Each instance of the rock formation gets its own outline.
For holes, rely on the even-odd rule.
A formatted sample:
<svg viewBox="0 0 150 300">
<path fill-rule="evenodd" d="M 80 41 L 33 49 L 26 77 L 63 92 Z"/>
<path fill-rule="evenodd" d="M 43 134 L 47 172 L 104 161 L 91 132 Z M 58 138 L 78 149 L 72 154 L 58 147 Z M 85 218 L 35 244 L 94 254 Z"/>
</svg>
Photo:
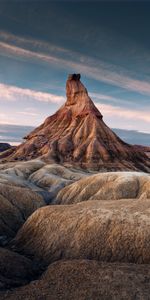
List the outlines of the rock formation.
<svg viewBox="0 0 150 300">
<path fill-rule="evenodd" d="M 134 145 L 135 151 L 139 151 L 139 150 L 144 153 L 144 154 L 148 156 L 149 159 L 150 157 L 150 147 L 146 146 L 138 145 Z"/>
<path fill-rule="evenodd" d="M 149 266 L 150 260 L 149 246 L 150 242 L 150 177 L 147 173 L 135 172 L 120 172 L 98 173 L 81 170 L 71 167 L 67 168 L 59 164 L 48 164 L 39 158 L 29 161 L 19 161 L 0 164 L 0 299 L 5 300 L 38 299 L 42 300 L 49 299 L 97 299 L 103 299 L 122 300 L 139 298 L 140 299 L 149 300 L 150 280 L 150 270 Z"/>
<path fill-rule="evenodd" d="M 149 199 L 126 199 L 117 201 L 111 200 L 107 201 L 105 200 L 101 201 L 97 200 L 87 201 L 72 205 L 53 205 L 41 208 L 36 211 L 31 215 L 18 232 L 15 238 L 12 242 L 12 249 L 30 257 L 38 264 L 42 264 L 46 266 L 55 261 L 62 259 L 86 259 L 110 262 L 138 263 L 150 264 L 150 253 L 149 249 L 150 243 L 150 203 Z"/>
<path fill-rule="evenodd" d="M 9 162 L 5 164 L 0 164 L 0 196 L 5 197 L 10 202 L 9 205 L 13 204 L 13 211 L 18 205 L 22 211 L 22 214 L 27 217 L 38 207 L 38 203 L 42 206 L 48 204 L 71 204 L 89 200 L 107 200 L 130 199 L 150 199 L 150 177 L 148 174 L 139 172 L 115 172 L 97 173 L 78 170 L 70 167 L 69 169 L 59 164 L 47 164 L 38 159 L 30 161 L 25 161 Z M 37 202 L 38 196 L 42 196 L 44 200 Z M 30 214 L 26 215 L 27 210 Z M 8 204 L 5 200 L 5 205 Z"/>
<path fill-rule="evenodd" d="M 106 200 L 111 201 L 109 200 L 130 199 L 150 199 L 150 176 L 144 173 L 130 172 L 109 172 L 105 173 L 100 173 L 95 175 L 89 176 L 80 180 L 61 189 L 58 193 L 55 199 L 55 204 L 72 204 L 84 201 L 93 200 Z"/>
<path fill-rule="evenodd" d="M 66 93 L 67 99 L 65 104 L 53 115 L 47 118 L 44 123 L 34 130 L 26 137 L 26 141 L 15 149 L 12 154 L 8 155 L 6 159 L 9 160 L 29 160 L 33 158 L 41 157 L 46 160 L 56 162 L 62 164 L 69 164 L 86 168 L 104 171 L 129 170 L 143 170 L 148 172 L 150 165 L 148 157 L 143 152 L 124 142 L 104 123 L 102 114 L 98 110 L 90 98 L 86 89 L 80 80 L 80 74 L 73 74 L 68 77 L 66 85 Z"/>
<path fill-rule="evenodd" d="M 88 260 L 70 260 L 66 261 L 59 261 L 51 264 L 41 278 L 25 286 L 4 292 L 0 292 L 0 299 L 5 300 L 61 300 L 63 299 L 68 300 L 72 299 L 73 300 L 101 300 L 129 300 L 138 299 L 149 300 L 150 280 L 149 281 L 150 273 L 150 269 L 148 265 L 123 264 L 113 263 L 114 264 L 106 263 L 100 263 L 96 261 Z"/>
<path fill-rule="evenodd" d="M 0 183 L 0 245 L 6 244 L 8 240 L 14 236 L 18 230 L 23 224 L 28 217 L 38 208 L 46 205 L 43 199 L 40 195 L 29 189 L 21 187 L 13 186 L 6 184 Z"/>
<path fill-rule="evenodd" d="M 21 202 L 17 204 L 22 207 L 24 205 L 31 208 L 32 206 L 32 200 L 30 204 L 28 201 L 29 197 L 29 191 L 31 195 L 30 199 L 33 200 L 38 197 L 37 193 L 43 197 L 46 203 L 44 204 L 50 204 L 51 200 L 56 197 L 57 193 L 64 187 L 81 179 L 91 174 L 88 172 L 80 171 L 73 168 L 67 168 L 58 164 L 47 164 L 42 161 L 38 159 L 35 159 L 30 161 L 25 161 L 9 162 L 4 164 L 0 164 L 0 195 L 10 200 L 10 195 L 13 202 L 19 201 Z M 22 200 L 24 203 L 21 204 Z"/>
<path fill-rule="evenodd" d="M 27 284 L 33 277 L 34 273 L 34 272 L 31 261 L 23 256 L 6 249 L 0 247 L 0 290 L 2 289 L 6 289 L 10 288 Z"/>
</svg>

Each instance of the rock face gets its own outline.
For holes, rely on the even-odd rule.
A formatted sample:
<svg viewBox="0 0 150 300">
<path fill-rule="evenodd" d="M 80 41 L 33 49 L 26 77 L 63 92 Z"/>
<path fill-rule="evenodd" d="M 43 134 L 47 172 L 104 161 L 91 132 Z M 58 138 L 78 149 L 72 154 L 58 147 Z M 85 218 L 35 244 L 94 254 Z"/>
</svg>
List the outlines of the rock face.
<svg viewBox="0 0 150 300">
<path fill-rule="evenodd" d="M 149 159 L 150 157 L 150 147 L 146 146 L 136 145 L 134 145 L 135 150 L 138 151 L 140 150 L 141 151 L 144 153 L 146 153 L 144 154 L 148 156 Z"/>
<path fill-rule="evenodd" d="M 67 99 L 65 104 L 53 115 L 47 118 L 44 123 L 29 134 L 26 138 L 26 142 L 17 147 L 13 153 L 7 157 L 7 160 L 28 160 L 34 158 L 41 157 L 47 160 L 63 164 L 67 163 L 85 168 L 110 171 L 117 170 L 143 170 L 148 172 L 150 166 L 148 157 L 143 154 L 143 151 L 135 150 L 134 147 L 124 142 L 113 132 L 106 125 L 103 120 L 103 116 L 98 110 L 90 98 L 86 89 L 80 80 L 80 74 L 69 75 L 66 85 L 66 91 Z"/>
</svg>

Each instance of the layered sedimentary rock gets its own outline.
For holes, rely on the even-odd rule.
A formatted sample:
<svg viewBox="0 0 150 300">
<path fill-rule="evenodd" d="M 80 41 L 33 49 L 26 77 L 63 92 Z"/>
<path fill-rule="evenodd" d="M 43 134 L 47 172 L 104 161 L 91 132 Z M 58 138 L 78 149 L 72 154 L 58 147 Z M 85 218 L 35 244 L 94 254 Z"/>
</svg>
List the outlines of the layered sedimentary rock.
<svg viewBox="0 0 150 300">
<path fill-rule="evenodd" d="M 134 145 L 135 150 L 138 151 L 136 150 L 140 151 L 139 150 L 146 154 L 148 157 L 149 159 L 150 157 L 150 147 L 146 146 L 136 145 Z"/>
<path fill-rule="evenodd" d="M 33 131 L 26 137 L 26 141 L 15 149 L 11 155 L 8 155 L 7 160 L 28 160 L 33 158 L 42 157 L 43 159 L 63 164 L 69 164 L 77 166 L 99 170 L 107 170 L 111 171 L 115 170 L 143 170 L 148 172 L 150 166 L 148 157 L 140 150 L 124 142 L 104 123 L 102 114 L 98 110 L 90 98 L 86 89 L 80 80 L 80 74 L 74 74 L 69 76 L 66 85 L 66 93 L 67 99 L 65 104 L 53 115 L 47 118 L 44 123 Z"/>
</svg>

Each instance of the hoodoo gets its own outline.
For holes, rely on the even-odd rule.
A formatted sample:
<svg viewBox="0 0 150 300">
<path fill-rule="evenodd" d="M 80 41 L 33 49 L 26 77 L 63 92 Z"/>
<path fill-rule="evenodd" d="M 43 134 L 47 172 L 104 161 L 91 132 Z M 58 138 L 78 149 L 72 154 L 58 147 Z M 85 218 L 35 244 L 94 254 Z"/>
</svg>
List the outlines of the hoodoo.
<svg viewBox="0 0 150 300">
<path fill-rule="evenodd" d="M 124 142 L 103 122 L 103 117 L 90 98 L 86 89 L 80 80 L 80 74 L 70 74 L 66 84 L 66 93 L 67 99 L 65 104 L 53 115 L 47 118 L 44 123 L 31 132 L 26 138 L 25 142 L 14 149 L 13 153 L 12 153 L 4 159 L 9 160 L 29 160 L 35 158 L 40 157 L 51 162 L 56 162 L 62 164 L 69 164 L 83 168 L 106 171 L 129 170 L 141 170 L 147 172 L 150 170 L 150 163 L 148 157 L 143 152 Z"/>
</svg>

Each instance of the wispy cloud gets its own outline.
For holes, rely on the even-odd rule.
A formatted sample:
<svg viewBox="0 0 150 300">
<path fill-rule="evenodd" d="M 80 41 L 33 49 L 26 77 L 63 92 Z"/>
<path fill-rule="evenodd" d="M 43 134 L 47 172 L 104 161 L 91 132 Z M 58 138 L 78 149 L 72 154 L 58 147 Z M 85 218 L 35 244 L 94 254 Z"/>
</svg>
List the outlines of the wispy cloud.
<svg viewBox="0 0 150 300">
<path fill-rule="evenodd" d="M 21 88 L 19 87 L 8 85 L 0 83 L 0 101 L 2 100 L 8 101 L 12 101 L 25 100 L 31 99 L 37 101 L 55 103 L 63 103 L 65 100 L 66 99 L 62 96 L 57 95 L 49 93 L 46 93 L 34 90 Z"/>
<path fill-rule="evenodd" d="M 17 112 L 17 114 L 22 115 L 29 116 L 36 117 L 40 114 L 36 113 L 35 113 L 27 111 L 21 111 Z"/>
<path fill-rule="evenodd" d="M 13 55 L 21 57 L 28 59 L 36 59 L 36 60 L 40 59 L 41 61 L 45 61 L 51 63 L 59 63 L 60 61 L 61 60 L 56 57 L 39 53 L 22 48 L 12 45 L 2 42 L 0 42 L 0 46 L 1 54 L 8 56 Z"/>
<path fill-rule="evenodd" d="M 49 44 L 42 41 L 38 41 L 31 39 L 22 38 L 2 32 L 1 36 L 2 36 L 0 44 L 0 50 L 3 55 L 20 57 L 26 60 L 36 60 L 37 63 L 45 62 L 49 64 L 53 64 L 60 68 L 63 68 L 70 71 L 79 72 L 91 78 L 119 87 L 142 94 L 150 96 L 150 81 L 146 79 L 140 80 L 136 78 L 137 74 L 134 74 L 118 66 L 108 63 L 102 61 L 97 59 L 86 56 L 76 52 Z"/>
<path fill-rule="evenodd" d="M 114 106 L 101 103 L 95 103 L 95 104 L 97 107 L 102 113 L 105 117 L 113 117 L 120 118 L 120 117 L 127 120 L 134 120 L 138 121 L 139 120 L 143 121 L 147 123 L 150 123 L 150 121 L 149 112 L 147 111 L 137 110 L 123 109 L 120 107 L 114 107 Z"/>
<path fill-rule="evenodd" d="M 120 98 L 114 97 L 110 95 L 97 93 L 89 93 L 90 97 L 95 101 L 99 101 L 104 102 L 102 101 L 108 102 L 112 102 L 110 103 L 117 105 L 115 104 L 119 105 L 126 104 L 128 104 L 126 103 L 131 104 L 131 101 L 129 100 L 125 100 Z"/>
<path fill-rule="evenodd" d="M 51 44 L 47 42 L 35 39 L 29 38 L 24 38 L 21 36 L 17 36 L 11 33 L 4 31 L 0 30 L 0 40 L 4 42 L 11 45 L 16 45 L 16 46 L 34 50 L 39 51 L 37 50 L 41 51 L 41 49 L 45 52 L 52 52 L 56 54 L 56 52 L 60 53 L 64 53 L 68 55 L 70 52 L 68 49 Z"/>
<path fill-rule="evenodd" d="M 15 123 L 15 121 L 13 117 L 6 113 L 0 113 L 0 124 L 8 124 L 13 123 L 11 124 Z"/>
</svg>

